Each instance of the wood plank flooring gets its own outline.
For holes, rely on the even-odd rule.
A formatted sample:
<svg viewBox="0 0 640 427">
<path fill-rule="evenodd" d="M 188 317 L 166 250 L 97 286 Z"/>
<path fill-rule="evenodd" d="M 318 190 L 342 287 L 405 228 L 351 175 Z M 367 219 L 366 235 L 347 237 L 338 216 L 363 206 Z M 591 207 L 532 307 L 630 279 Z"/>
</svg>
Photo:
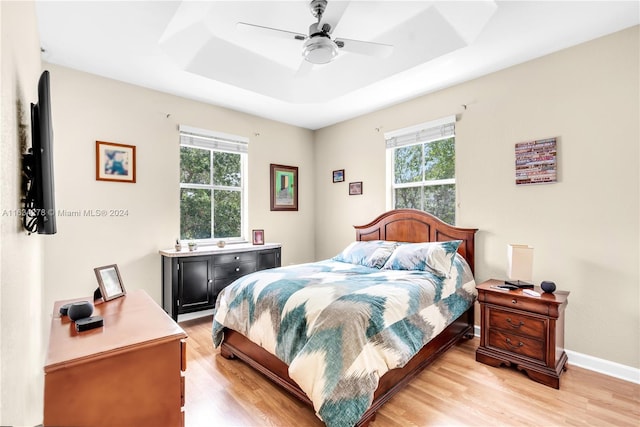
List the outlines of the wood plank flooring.
<svg viewBox="0 0 640 427">
<path fill-rule="evenodd" d="M 456 345 L 413 380 L 410 385 L 382 407 L 371 427 L 395 427 L 447 425 L 492 426 L 640 426 L 640 385 L 620 380 L 573 366 L 569 360 L 569 368 L 561 377 L 561 389 L 556 390 L 534 382 L 523 373 L 511 368 L 493 368 L 475 361 L 475 351 L 479 343 L 477 338 Z M 212 317 L 207 317 L 180 323 L 189 336 L 187 343 L 187 356 L 185 418 L 186 427 L 226 427 L 299 426 L 320 427 L 325 426 L 314 414 L 312 409 L 304 405 L 241 361 L 223 359 L 212 345 L 211 331 Z"/>
</svg>

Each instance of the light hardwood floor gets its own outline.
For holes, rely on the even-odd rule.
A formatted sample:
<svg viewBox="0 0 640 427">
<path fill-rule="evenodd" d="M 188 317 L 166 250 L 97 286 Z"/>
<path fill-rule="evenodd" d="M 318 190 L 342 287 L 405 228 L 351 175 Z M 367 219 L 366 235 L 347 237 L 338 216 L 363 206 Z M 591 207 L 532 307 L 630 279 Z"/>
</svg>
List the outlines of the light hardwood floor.
<svg viewBox="0 0 640 427">
<path fill-rule="evenodd" d="M 383 406 L 371 427 L 397 427 L 442 425 L 507 426 L 640 426 L 640 385 L 620 380 L 573 366 L 570 359 L 568 369 L 561 377 L 559 391 L 532 381 L 523 373 L 511 368 L 493 368 L 475 361 L 475 351 L 479 343 L 477 338 L 456 345 L 412 381 L 410 385 Z M 315 417 L 312 410 L 284 392 L 260 374 L 239 360 L 226 360 L 213 348 L 211 334 L 212 317 L 206 317 L 180 323 L 189 336 L 187 343 L 187 356 L 185 418 L 187 427 L 224 426 L 251 427 L 274 426 L 296 426 L 323 427 L 323 423 Z"/>
</svg>

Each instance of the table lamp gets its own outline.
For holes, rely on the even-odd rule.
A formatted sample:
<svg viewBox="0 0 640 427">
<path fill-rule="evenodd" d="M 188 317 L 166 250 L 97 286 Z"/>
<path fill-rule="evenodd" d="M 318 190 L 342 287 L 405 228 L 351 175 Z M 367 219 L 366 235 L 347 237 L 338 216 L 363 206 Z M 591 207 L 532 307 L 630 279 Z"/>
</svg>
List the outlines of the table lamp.
<svg viewBox="0 0 640 427">
<path fill-rule="evenodd" d="M 508 247 L 508 276 L 509 280 L 505 281 L 506 284 L 514 285 L 520 288 L 533 288 L 533 284 L 529 283 L 532 279 L 533 251 L 533 247 L 526 245 L 509 244 Z"/>
</svg>

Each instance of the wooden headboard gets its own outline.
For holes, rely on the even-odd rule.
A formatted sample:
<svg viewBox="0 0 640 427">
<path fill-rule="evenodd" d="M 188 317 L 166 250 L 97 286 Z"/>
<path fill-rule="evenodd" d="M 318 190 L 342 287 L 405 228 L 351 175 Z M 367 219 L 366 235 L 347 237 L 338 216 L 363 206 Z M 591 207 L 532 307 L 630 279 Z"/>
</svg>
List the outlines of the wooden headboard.
<svg viewBox="0 0 640 427">
<path fill-rule="evenodd" d="M 458 250 L 474 272 L 474 239 L 477 229 L 456 227 L 448 224 L 436 217 L 423 211 L 412 209 L 396 209 L 384 213 L 368 224 L 354 227 L 356 231 L 356 240 L 360 241 L 375 240 L 384 240 L 416 243 L 424 242 L 463 240 Z"/>
</svg>

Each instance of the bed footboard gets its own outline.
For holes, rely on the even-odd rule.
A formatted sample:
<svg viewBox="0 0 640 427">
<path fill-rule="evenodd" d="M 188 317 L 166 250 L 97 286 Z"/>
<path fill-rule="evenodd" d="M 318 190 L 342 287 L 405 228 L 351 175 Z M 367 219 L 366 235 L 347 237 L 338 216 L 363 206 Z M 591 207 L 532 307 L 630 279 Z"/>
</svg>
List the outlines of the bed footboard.
<svg viewBox="0 0 640 427">
<path fill-rule="evenodd" d="M 422 348 L 404 367 L 390 370 L 381 377 L 370 408 L 366 411 L 356 426 L 365 427 L 373 420 L 378 409 L 387 401 L 397 393 L 412 379 L 460 340 L 472 338 L 474 333 L 474 306 L 470 308 Z M 228 359 L 238 358 L 243 361 L 264 375 L 303 402 L 313 408 L 312 402 L 307 396 L 288 375 L 288 368 L 286 364 L 272 354 L 250 341 L 241 334 L 233 330 L 225 329 L 223 342 L 220 347 L 220 355 Z"/>
</svg>

